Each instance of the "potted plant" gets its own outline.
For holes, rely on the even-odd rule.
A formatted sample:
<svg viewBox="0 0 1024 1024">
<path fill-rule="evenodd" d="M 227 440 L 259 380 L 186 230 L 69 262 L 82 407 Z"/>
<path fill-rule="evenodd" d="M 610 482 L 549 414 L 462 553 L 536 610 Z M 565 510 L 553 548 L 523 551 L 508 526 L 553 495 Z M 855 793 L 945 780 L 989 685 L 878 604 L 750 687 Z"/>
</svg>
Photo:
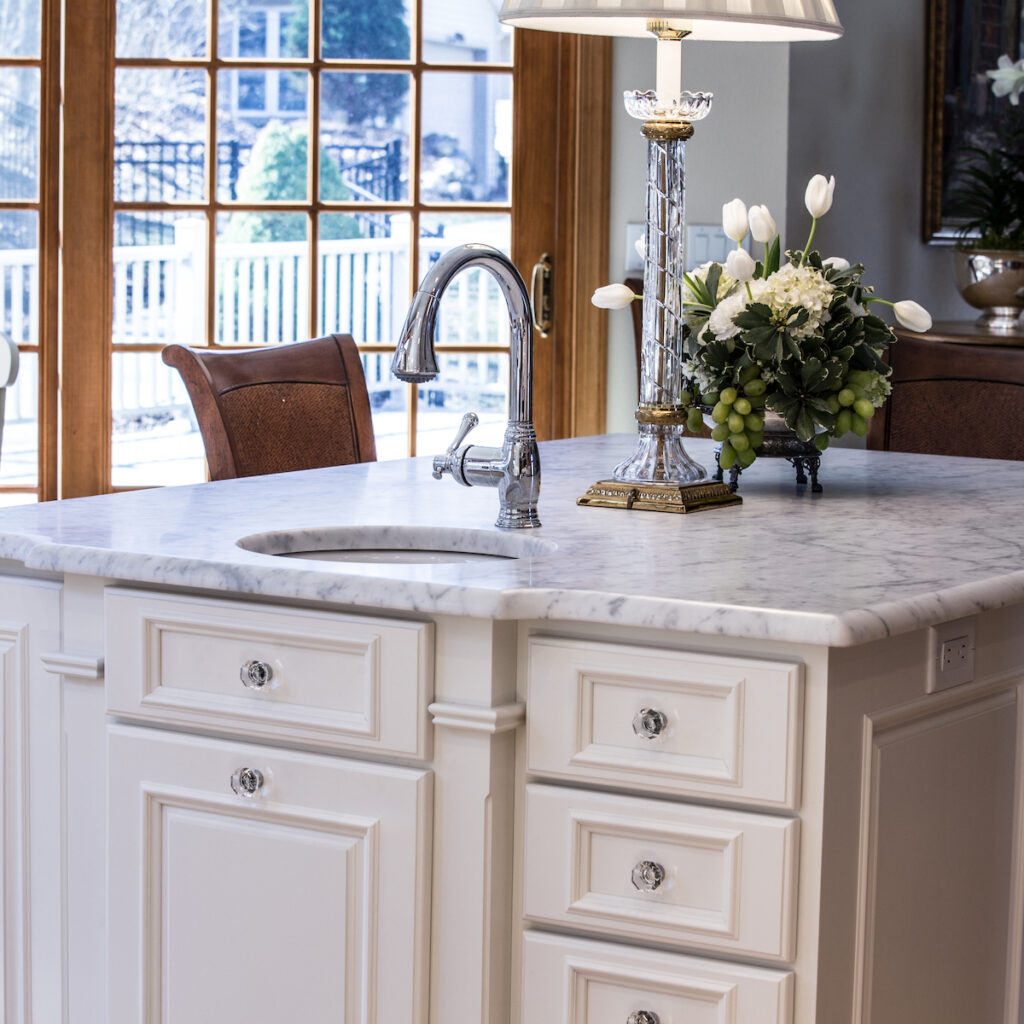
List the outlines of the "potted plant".
<svg viewBox="0 0 1024 1024">
<path fill-rule="evenodd" d="M 1024 307 L 1024 119 L 1019 108 L 1021 92 L 1024 88 L 1024 60 L 1014 62 L 1005 54 L 999 60 L 997 69 L 987 71 L 996 97 L 1008 97 L 1012 109 L 1002 112 L 995 123 L 992 144 L 968 146 L 954 195 L 958 210 L 966 219 L 961 229 L 962 237 L 954 255 L 958 288 L 966 302 L 983 312 L 977 323 L 991 330 L 1014 330 L 1021 326 L 1020 315 Z"/>
</svg>

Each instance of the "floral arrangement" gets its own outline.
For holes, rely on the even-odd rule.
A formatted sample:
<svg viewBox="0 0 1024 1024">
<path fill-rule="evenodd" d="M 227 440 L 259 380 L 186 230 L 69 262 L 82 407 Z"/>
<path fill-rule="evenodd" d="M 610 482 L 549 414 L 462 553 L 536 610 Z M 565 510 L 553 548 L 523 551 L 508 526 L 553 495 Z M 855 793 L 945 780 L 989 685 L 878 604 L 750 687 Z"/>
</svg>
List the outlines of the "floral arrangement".
<svg viewBox="0 0 1024 1024">
<path fill-rule="evenodd" d="M 738 198 L 722 207 L 724 231 L 737 245 L 724 263 L 709 262 L 686 273 L 683 301 L 687 356 L 680 405 L 688 407 L 687 426 L 695 433 L 703 427 L 704 412 L 710 411 L 713 438 L 721 443 L 719 458 L 722 469 L 751 466 L 763 441 L 766 410 L 778 414 L 802 442 L 812 442 L 823 452 L 832 439 L 851 432 L 864 437 L 871 417 L 891 393 L 890 368 L 881 357 L 884 349 L 896 340 L 890 325 L 870 311 L 875 303 L 890 306 L 903 327 L 924 332 L 933 324 L 928 312 L 914 301 L 891 302 L 874 296 L 872 288 L 863 283 L 864 267 L 836 257 L 824 259 L 811 248 L 818 222 L 832 207 L 836 179 L 815 175 L 806 187 L 805 202 L 812 219 L 809 239 L 802 250 L 788 251 L 783 264 L 777 226 L 766 206 L 749 208 Z M 639 297 L 624 285 L 610 285 L 595 292 L 593 303 L 602 308 L 623 308 Z M 741 246 L 748 233 L 765 248 L 762 260 L 757 260 Z"/>
<path fill-rule="evenodd" d="M 1000 115 L 983 143 L 967 147 L 963 151 L 966 158 L 959 171 L 959 183 L 953 194 L 957 213 L 967 218 L 960 228 L 963 248 L 1002 251 L 1024 251 L 1024 118 L 1019 109 Z M 999 58 L 997 68 L 986 72 L 993 94 L 998 98 L 1009 96 L 1010 105 L 1019 108 L 1021 94 L 1024 89 L 1024 59 L 1013 62 L 1007 54 Z"/>
</svg>

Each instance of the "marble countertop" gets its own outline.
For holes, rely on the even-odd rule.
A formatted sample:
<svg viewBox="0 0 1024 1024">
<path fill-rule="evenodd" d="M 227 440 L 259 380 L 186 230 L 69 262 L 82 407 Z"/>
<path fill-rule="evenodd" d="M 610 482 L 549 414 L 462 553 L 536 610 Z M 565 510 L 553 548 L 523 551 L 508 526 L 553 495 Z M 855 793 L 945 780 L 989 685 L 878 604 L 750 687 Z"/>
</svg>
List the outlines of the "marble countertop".
<svg viewBox="0 0 1024 1024">
<path fill-rule="evenodd" d="M 409 565 L 308 562 L 244 550 L 235 543 L 244 536 L 294 528 L 307 528 L 312 538 L 327 527 L 390 525 L 442 527 L 453 537 L 467 529 L 494 533 L 497 491 L 432 480 L 429 457 L 48 503 L 0 511 L 0 556 L 39 570 L 96 575 L 121 580 L 421 612 L 500 618 L 579 620 L 841 646 L 852 645 L 1024 601 L 1024 464 L 834 449 L 823 456 L 821 495 L 798 492 L 788 463 L 763 459 L 742 476 L 743 506 L 684 515 L 578 507 L 574 500 L 632 450 L 632 437 L 615 435 L 543 444 L 542 529 L 518 532 L 557 546 L 535 557 L 460 564 Z M 707 466 L 714 466 L 711 442 L 692 441 L 687 448 Z"/>
</svg>

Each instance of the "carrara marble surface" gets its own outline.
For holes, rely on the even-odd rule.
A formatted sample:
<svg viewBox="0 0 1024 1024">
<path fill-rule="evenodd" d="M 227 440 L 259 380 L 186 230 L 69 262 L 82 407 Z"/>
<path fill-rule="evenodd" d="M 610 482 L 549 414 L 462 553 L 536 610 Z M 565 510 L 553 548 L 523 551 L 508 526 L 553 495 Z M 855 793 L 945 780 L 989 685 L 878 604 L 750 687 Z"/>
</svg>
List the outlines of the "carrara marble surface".
<svg viewBox="0 0 1024 1024">
<path fill-rule="evenodd" d="M 541 530 L 512 532 L 538 550 L 524 557 L 471 563 L 416 565 L 303 561 L 242 549 L 239 538 L 302 528 L 314 547 L 323 531 L 388 526 L 430 528 L 424 541 L 458 543 L 465 530 L 501 550 L 509 531 L 496 531 L 497 491 L 432 480 L 429 457 L 74 500 L 0 511 L 0 556 L 38 570 L 96 575 L 120 580 L 420 612 L 499 618 L 579 620 L 841 646 L 853 645 L 1024 600 L 1024 464 L 834 449 L 821 460 L 825 494 L 798 493 L 789 463 L 763 459 L 742 477 L 743 506 L 684 516 L 578 507 L 574 500 L 632 450 L 632 437 L 619 435 L 542 444 Z M 711 442 L 691 441 L 687 448 L 707 466 L 714 466 Z"/>
</svg>

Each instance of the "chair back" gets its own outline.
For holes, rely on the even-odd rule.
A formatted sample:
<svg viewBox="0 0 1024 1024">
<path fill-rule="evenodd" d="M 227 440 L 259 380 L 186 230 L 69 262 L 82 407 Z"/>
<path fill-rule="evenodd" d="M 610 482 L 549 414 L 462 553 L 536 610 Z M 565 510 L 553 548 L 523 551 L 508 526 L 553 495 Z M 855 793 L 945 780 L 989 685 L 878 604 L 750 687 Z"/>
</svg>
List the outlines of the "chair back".
<svg viewBox="0 0 1024 1024">
<path fill-rule="evenodd" d="M 193 405 L 204 442 L 211 481 L 377 460 L 370 405 L 360 356 L 351 335 L 332 335 L 305 342 L 240 352 L 208 351 L 174 344 L 163 349 L 162 360 L 180 372 Z"/>
</svg>

